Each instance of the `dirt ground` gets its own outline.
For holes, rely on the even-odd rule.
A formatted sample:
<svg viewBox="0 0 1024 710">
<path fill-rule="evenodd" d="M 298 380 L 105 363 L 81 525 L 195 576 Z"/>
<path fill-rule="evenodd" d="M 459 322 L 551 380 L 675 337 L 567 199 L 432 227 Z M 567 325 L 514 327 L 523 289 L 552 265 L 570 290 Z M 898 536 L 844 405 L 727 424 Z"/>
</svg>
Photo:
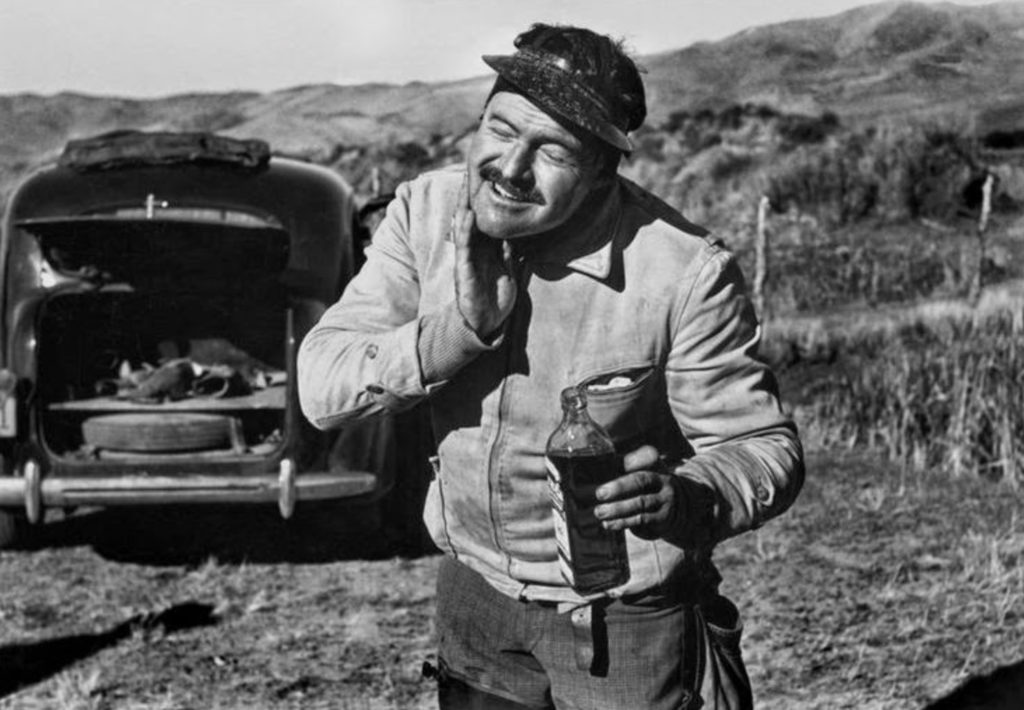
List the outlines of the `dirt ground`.
<svg viewBox="0 0 1024 710">
<path fill-rule="evenodd" d="M 261 708 L 424 709 L 436 707 L 430 682 L 421 679 L 422 662 L 433 660 L 434 555 L 404 556 L 360 519 L 326 508 L 284 524 L 271 510 L 86 511 L 47 523 L 27 545 L 0 553 L 0 708 L 179 710 L 187 708 Z M 747 621 L 745 650 L 760 709 L 923 708 L 970 677 L 1024 661 L 1024 536 L 1018 514 L 1022 494 L 1003 485 L 901 473 L 870 456 L 811 455 L 808 483 L 794 510 L 760 530 L 724 544 L 716 554 L 728 595 L 736 600 Z"/>
</svg>

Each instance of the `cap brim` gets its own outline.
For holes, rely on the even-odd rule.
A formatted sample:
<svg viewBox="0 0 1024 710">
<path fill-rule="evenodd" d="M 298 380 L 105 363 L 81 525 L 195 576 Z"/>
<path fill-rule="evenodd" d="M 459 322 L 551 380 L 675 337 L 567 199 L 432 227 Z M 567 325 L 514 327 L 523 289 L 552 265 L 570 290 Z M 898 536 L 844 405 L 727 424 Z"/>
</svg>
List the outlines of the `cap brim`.
<svg viewBox="0 0 1024 710">
<path fill-rule="evenodd" d="M 601 119 L 594 115 L 602 112 L 599 101 L 594 98 L 592 93 L 569 73 L 550 63 L 521 53 L 514 55 L 483 55 L 483 61 L 505 79 L 542 108 L 554 112 L 564 119 L 593 134 L 605 142 L 626 153 L 632 152 L 634 146 L 625 132 L 609 121 Z"/>
</svg>

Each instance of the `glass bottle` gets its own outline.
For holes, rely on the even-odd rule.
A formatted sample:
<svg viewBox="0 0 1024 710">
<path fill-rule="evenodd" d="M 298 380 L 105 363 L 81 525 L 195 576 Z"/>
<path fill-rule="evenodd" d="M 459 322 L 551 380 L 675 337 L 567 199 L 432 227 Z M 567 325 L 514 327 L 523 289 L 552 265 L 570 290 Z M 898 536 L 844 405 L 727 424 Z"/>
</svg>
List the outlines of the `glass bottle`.
<svg viewBox="0 0 1024 710">
<path fill-rule="evenodd" d="M 615 451 L 613 442 L 603 428 L 590 417 L 587 408 L 586 391 L 581 387 L 570 387 L 561 392 L 563 420 L 547 441 L 546 459 L 561 571 L 567 582 L 580 594 L 590 594 L 623 584 L 630 578 L 624 531 L 607 531 L 594 514 L 597 487 L 622 475 L 621 463 Z"/>
</svg>

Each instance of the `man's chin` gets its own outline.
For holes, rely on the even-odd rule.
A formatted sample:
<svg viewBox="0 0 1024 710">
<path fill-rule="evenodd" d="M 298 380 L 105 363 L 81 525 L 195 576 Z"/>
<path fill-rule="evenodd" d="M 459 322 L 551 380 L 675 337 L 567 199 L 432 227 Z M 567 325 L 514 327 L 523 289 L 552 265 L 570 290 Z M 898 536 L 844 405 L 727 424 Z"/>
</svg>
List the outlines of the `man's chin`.
<svg viewBox="0 0 1024 710">
<path fill-rule="evenodd" d="M 478 213 L 476 219 L 476 227 L 482 233 L 495 239 L 508 240 L 533 236 L 541 232 L 527 221 L 509 218 L 505 216 L 497 216 Z"/>
</svg>

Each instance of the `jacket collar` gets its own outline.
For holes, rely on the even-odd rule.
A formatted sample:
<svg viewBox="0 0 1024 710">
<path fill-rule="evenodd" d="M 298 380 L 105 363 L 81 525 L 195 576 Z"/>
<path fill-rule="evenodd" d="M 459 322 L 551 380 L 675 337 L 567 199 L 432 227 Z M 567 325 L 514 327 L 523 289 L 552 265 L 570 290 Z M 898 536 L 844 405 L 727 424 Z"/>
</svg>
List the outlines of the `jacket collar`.
<svg viewBox="0 0 1024 710">
<path fill-rule="evenodd" d="M 609 238 L 595 251 L 570 260 L 565 263 L 566 267 L 601 281 L 607 280 L 611 272 L 613 240 Z"/>
<path fill-rule="evenodd" d="M 563 266 L 601 281 L 605 281 L 611 273 L 615 240 L 621 214 L 620 183 L 616 180 L 600 198 L 599 203 L 582 206 L 590 212 L 570 226 L 571 233 L 563 234 L 526 251 L 524 255 L 527 261 Z"/>
</svg>

